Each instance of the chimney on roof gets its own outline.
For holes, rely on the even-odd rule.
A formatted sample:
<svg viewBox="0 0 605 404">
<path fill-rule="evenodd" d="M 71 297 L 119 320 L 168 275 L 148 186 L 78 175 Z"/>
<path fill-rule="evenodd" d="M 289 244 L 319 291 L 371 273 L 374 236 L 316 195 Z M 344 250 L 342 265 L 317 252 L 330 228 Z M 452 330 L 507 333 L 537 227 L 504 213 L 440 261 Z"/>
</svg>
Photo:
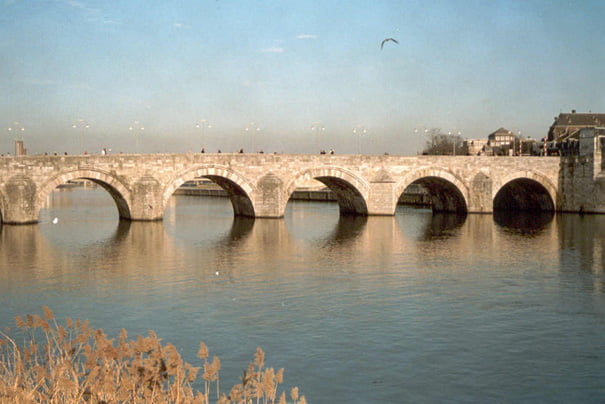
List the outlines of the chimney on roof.
<svg viewBox="0 0 605 404">
<path fill-rule="evenodd" d="M 573 108 L 571 111 L 572 114 L 575 114 L 576 112 L 575 108 L 574 110 Z"/>
</svg>

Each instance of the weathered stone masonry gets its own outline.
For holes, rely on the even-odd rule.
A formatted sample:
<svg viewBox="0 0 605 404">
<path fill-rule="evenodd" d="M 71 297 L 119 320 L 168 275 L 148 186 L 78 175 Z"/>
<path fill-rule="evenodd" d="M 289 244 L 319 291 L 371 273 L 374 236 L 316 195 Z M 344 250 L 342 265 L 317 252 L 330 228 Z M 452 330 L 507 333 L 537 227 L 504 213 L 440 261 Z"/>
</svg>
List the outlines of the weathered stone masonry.
<svg viewBox="0 0 605 404">
<path fill-rule="evenodd" d="M 579 160 L 572 162 L 553 157 L 420 156 L 359 155 L 226 154 L 178 154 L 47 156 L 0 157 L 0 211 L 3 223 L 19 224 L 36 222 L 41 208 L 54 188 L 70 180 L 81 178 L 92 180 L 107 190 L 114 200 L 121 218 L 132 220 L 161 220 L 168 199 L 181 184 L 197 177 L 207 177 L 228 191 L 236 215 L 273 218 L 283 217 L 289 197 L 302 180 L 317 179 L 330 188 L 337 196 L 341 214 L 374 215 L 394 215 L 399 197 L 407 186 L 418 181 L 429 190 L 435 210 L 477 213 L 491 213 L 495 206 L 526 209 L 563 210 L 605 212 L 602 165 L 598 174 L 594 173 L 596 163 L 592 163 L 593 174 L 577 174 L 587 163 Z M 587 194 L 598 195 L 591 204 L 584 202 L 589 196 L 568 196 L 569 188 L 577 194 L 579 186 Z"/>
<path fill-rule="evenodd" d="M 581 131 L 576 151 L 561 158 L 559 183 L 561 191 L 560 210 L 563 211 L 589 213 L 605 213 L 605 136 L 598 134 L 605 132 L 603 128 L 586 128 Z"/>
</svg>

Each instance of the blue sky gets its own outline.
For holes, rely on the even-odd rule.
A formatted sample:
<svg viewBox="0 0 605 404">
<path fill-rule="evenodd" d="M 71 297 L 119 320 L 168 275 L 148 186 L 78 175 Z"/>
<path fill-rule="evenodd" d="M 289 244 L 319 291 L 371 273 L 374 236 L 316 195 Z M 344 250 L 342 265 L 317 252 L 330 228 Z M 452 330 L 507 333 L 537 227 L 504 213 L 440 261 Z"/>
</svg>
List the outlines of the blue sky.
<svg viewBox="0 0 605 404">
<path fill-rule="evenodd" d="M 3 127 L 0 152 L 13 151 L 13 134 L 6 129 L 21 124 L 28 153 L 98 151 L 105 146 L 115 152 L 198 152 L 203 142 L 208 151 L 262 148 L 266 151 L 315 153 L 320 148 L 334 148 L 337 153 L 379 153 L 416 154 L 424 143 L 420 134 L 426 128 L 439 128 L 470 138 L 483 138 L 501 126 L 538 139 L 545 135 L 555 115 L 575 109 L 579 112 L 605 112 L 605 23 L 605 1 L 522 0 L 397 1 L 375 0 L 320 1 L 272 0 L 262 1 L 214 0 L 147 1 L 55 0 L 0 0 L 0 123 Z M 206 120 L 213 126 L 204 130 L 194 127 L 198 120 Z M 318 139 L 310 128 L 314 125 L 325 128 Z M 81 119 L 90 125 L 88 129 L 71 127 Z M 387 42 L 381 51 L 380 42 L 390 36 L 400 43 Z M 362 138 L 352 132 L 355 127 L 367 129 Z M 246 132 L 245 127 L 261 129 Z"/>
</svg>

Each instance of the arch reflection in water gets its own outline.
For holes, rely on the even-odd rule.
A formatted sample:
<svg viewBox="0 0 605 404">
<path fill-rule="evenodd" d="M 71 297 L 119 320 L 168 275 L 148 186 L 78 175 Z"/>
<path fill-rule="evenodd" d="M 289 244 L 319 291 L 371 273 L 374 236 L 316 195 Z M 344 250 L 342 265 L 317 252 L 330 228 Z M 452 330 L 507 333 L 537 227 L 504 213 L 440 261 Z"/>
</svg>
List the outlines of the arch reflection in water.
<svg viewBox="0 0 605 404">
<path fill-rule="evenodd" d="M 363 233 L 368 222 L 368 216 L 361 216 L 341 215 L 335 228 L 326 238 L 323 243 L 324 246 L 342 245 L 353 241 L 359 237 Z"/>
<path fill-rule="evenodd" d="M 435 212 L 431 217 L 430 221 L 427 221 L 423 234 L 423 240 L 428 241 L 436 239 L 448 238 L 455 235 L 457 229 L 459 229 L 465 222 L 467 215 L 464 213 L 453 213 Z"/>
<path fill-rule="evenodd" d="M 205 253 L 206 258 L 210 256 L 208 263 L 210 271 L 219 272 L 222 276 L 237 277 L 238 273 L 233 271 L 242 266 L 242 259 L 251 259 L 249 252 L 251 248 L 256 248 L 251 246 L 256 244 L 255 239 L 255 235 L 259 230 L 258 220 L 250 217 L 236 216 L 233 219 L 230 230 L 222 237 L 216 240 L 210 250 Z M 200 254 L 204 254 L 201 250 Z"/>
<path fill-rule="evenodd" d="M 235 246 L 246 239 L 249 235 L 252 230 L 255 223 L 255 219 L 253 218 L 241 216 L 235 216 L 232 224 L 231 229 L 227 237 L 222 241 L 218 244 L 227 244 Z"/>
<path fill-rule="evenodd" d="M 456 235 L 456 229 L 460 228 L 466 221 L 467 214 L 463 212 L 459 213 L 453 212 L 436 212 L 426 208 L 421 208 L 399 205 L 395 217 L 403 231 L 411 238 L 418 239 L 425 241 L 447 238 Z"/>
<path fill-rule="evenodd" d="M 537 234 L 544 230 L 552 221 L 555 213 L 551 211 L 533 211 L 529 212 L 525 211 L 515 211 L 501 210 L 494 212 L 493 217 L 494 222 L 499 226 L 509 231 L 525 235 Z"/>
</svg>

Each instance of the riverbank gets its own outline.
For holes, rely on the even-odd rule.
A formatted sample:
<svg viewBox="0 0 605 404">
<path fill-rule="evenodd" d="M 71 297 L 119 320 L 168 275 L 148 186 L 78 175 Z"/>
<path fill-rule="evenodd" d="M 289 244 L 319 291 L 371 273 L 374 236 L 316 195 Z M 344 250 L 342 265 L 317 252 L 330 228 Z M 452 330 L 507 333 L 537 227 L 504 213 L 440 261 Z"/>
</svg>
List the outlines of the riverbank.
<svg viewBox="0 0 605 404">
<path fill-rule="evenodd" d="M 173 193 L 176 195 L 199 196 L 214 197 L 228 197 L 228 193 L 219 186 L 207 185 L 209 186 L 191 187 L 180 187 Z M 332 191 L 328 189 L 313 190 L 297 189 L 292 194 L 291 199 L 295 200 L 316 201 L 336 201 L 336 197 Z"/>
<path fill-rule="evenodd" d="M 209 184 L 192 187 L 193 186 L 183 186 L 177 189 L 173 194 L 177 195 L 216 197 L 227 197 L 229 194 L 218 185 Z M 294 191 L 289 199 L 295 200 L 310 201 L 337 201 L 336 195 L 329 188 L 313 189 L 305 189 L 301 188 Z M 429 195 L 426 193 L 403 193 L 398 202 L 400 204 L 420 206 L 431 206 Z"/>
<path fill-rule="evenodd" d="M 176 195 L 213 197 L 228 197 L 228 193 L 218 185 L 210 182 L 202 181 L 188 181 L 180 187 L 173 193 Z M 321 202 L 337 200 L 336 195 L 328 188 L 312 188 L 300 187 L 293 192 L 290 199 L 294 200 L 309 201 L 317 201 Z M 412 188 L 410 192 L 406 192 L 400 196 L 398 204 L 429 207 L 431 203 L 429 195 L 421 189 Z M 94 188 L 97 186 L 94 182 L 87 180 L 73 180 L 58 186 L 59 189 L 68 189 L 80 187 L 89 188 Z"/>
</svg>

